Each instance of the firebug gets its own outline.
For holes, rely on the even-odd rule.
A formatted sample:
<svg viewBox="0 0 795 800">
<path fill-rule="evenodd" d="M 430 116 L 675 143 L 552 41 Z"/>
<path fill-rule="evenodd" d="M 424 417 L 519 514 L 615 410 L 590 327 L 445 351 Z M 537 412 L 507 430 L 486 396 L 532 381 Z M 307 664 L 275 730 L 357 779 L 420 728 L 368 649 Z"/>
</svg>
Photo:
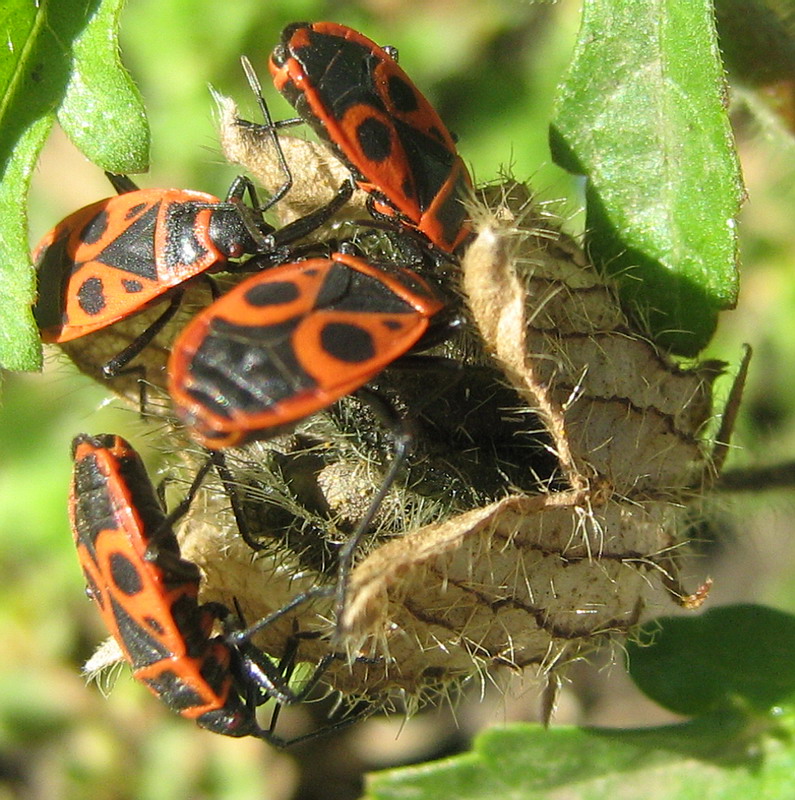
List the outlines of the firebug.
<svg viewBox="0 0 795 800">
<path fill-rule="evenodd" d="M 282 33 L 281 42 L 271 54 L 270 67 L 276 88 L 289 100 L 299 114 L 350 168 L 359 187 L 370 194 L 370 208 L 376 218 L 394 221 L 421 232 L 438 249 L 448 255 L 458 250 L 470 234 L 464 202 L 472 188 L 472 181 L 451 134 L 426 98 L 422 95 L 393 57 L 395 51 L 382 48 L 357 31 L 336 22 L 292 23 Z"/>
<path fill-rule="evenodd" d="M 134 677 L 145 685 L 170 708 L 210 731 L 236 737 L 251 735 L 281 746 L 288 744 L 258 724 L 254 709 L 271 697 L 281 704 L 299 702 L 319 678 L 332 655 L 322 660 L 304 691 L 297 695 L 288 687 L 280 669 L 249 641 L 250 634 L 270 621 L 265 619 L 243 632 L 229 628 L 235 617 L 222 603 L 199 604 L 200 569 L 183 558 L 171 524 L 188 506 L 211 462 L 199 472 L 184 502 L 167 516 L 138 455 L 127 441 L 116 435 L 87 436 L 78 435 L 73 442 L 74 471 L 70 499 L 70 518 L 79 559 L 87 584 L 87 594 L 95 601 L 105 623 L 132 669 Z M 218 622 L 223 623 L 228 633 L 212 634 Z"/>
<path fill-rule="evenodd" d="M 343 186 L 338 197 L 320 210 L 277 231 L 262 221 L 252 184 L 242 176 L 235 180 L 224 202 L 209 194 L 189 190 L 139 189 L 128 178 L 108 175 L 120 194 L 90 205 L 68 216 L 44 237 L 32 254 L 38 272 L 39 296 L 33 311 L 45 342 L 63 343 L 99 330 L 137 312 L 170 294 L 172 300 L 163 313 L 124 350 L 102 368 L 107 378 L 118 374 L 163 328 L 176 312 L 186 282 L 214 270 L 230 269 L 229 260 L 253 253 L 268 253 L 277 261 L 284 258 L 285 246 L 327 220 L 345 201 L 351 190 Z M 256 208 L 250 209 L 241 202 L 244 191 L 248 190 Z"/>
<path fill-rule="evenodd" d="M 446 305 L 426 281 L 409 269 L 380 267 L 350 253 L 336 252 L 331 255 L 290 262 L 249 277 L 197 315 L 183 330 L 173 346 L 169 362 L 169 389 L 177 414 L 202 445 L 214 449 L 237 446 L 253 439 L 272 437 L 362 386 L 390 364 L 422 344 Z"/>
</svg>

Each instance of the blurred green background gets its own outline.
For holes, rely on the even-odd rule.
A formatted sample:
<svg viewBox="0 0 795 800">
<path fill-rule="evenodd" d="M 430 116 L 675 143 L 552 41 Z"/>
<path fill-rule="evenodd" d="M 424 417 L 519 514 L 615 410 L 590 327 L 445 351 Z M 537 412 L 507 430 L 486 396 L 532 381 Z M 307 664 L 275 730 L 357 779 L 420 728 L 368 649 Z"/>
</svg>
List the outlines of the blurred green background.
<svg viewBox="0 0 795 800">
<path fill-rule="evenodd" d="M 145 448 L 136 414 L 109 401 L 106 394 L 51 353 L 44 375 L 5 375 L 0 427 L 0 798 L 7 798 L 192 798 L 356 797 L 359 771 L 447 753 L 461 747 L 476 727 L 533 714 L 537 697 L 531 692 L 510 703 L 493 692 L 480 704 L 480 686 L 459 709 L 457 728 L 448 709 L 409 721 L 397 739 L 402 720 L 377 719 L 341 738 L 294 754 L 275 753 L 259 742 L 213 736 L 170 714 L 123 674 L 107 701 L 93 685 L 87 689 L 78 669 L 104 635 L 97 617 L 85 598 L 66 520 L 70 439 L 79 431 L 123 433 Z M 122 57 L 141 89 L 152 126 L 151 173 L 139 179 L 143 186 L 184 186 L 223 195 L 236 170 L 223 162 L 217 143 L 208 84 L 235 98 L 252 120 L 256 107 L 243 80 L 238 57 L 247 53 L 260 75 L 275 119 L 294 115 L 268 84 L 267 55 L 289 21 L 330 19 L 352 25 L 380 43 L 397 46 L 402 64 L 459 138 L 459 149 L 479 182 L 495 179 L 503 170 L 530 181 L 543 199 L 556 200 L 570 230 L 576 231 L 580 201 L 577 182 L 550 163 L 546 141 L 555 85 L 569 58 L 578 23 L 579 3 L 571 0 L 550 4 L 488 0 L 374 0 L 354 3 L 271 0 L 130 0 L 121 22 Z M 795 447 L 795 232 L 795 149 L 788 133 L 761 123 L 740 103 L 733 117 L 749 196 L 741 218 L 742 290 L 738 311 L 726 313 L 708 355 L 736 364 L 744 341 L 756 349 L 744 409 L 736 435 L 732 464 L 768 464 L 791 458 Z M 710 604 L 754 600 L 795 612 L 791 491 L 737 498 L 715 497 L 703 507 L 704 560 L 693 571 L 716 578 Z M 30 227 L 32 244 L 66 214 L 109 193 L 104 176 L 56 132 L 46 149 L 31 192 Z M 630 686 L 618 666 L 609 671 L 578 664 L 562 703 L 560 719 L 599 724 L 642 725 L 665 718 Z"/>
</svg>

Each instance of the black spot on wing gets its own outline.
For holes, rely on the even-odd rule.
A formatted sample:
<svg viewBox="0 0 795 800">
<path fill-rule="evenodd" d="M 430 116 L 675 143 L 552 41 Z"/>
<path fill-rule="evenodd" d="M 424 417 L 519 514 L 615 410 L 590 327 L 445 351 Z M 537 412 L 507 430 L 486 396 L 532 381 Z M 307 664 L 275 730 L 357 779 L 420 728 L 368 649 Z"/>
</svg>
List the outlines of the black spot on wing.
<svg viewBox="0 0 795 800">
<path fill-rule="evenodd" d="M 357 126 L 356 137 L 364 156 L 370 161 L 381 163 L 387 160 L 392 155 L 392 136 L 389 126 L 376 117 L 371 116 L 366 118 Z"/>
<path fill-rule="evenodd" d="M 157 635 L 162 635 L 164 632 L 164 628 L 160 621 L 156 617 L 150 616 L 146 616 L 143 621 L 145 625 Z"/>
<path fill-rule="evenodd" d="M 110 576 L 113 586 L 126 596 L 134 596 L 142 591 L 143 585 L 143 581 L 139 571 L 139 567 L 131 561 L 131 559 L 121 552 L 113 552 L 110 557 Z"/>
<path fill-rule="evenodd" d="M 390 75 L 387 82 L 387 92 L 396 112 L 408 114 L 416 111 L 419 106 L 417 95 L 417 90 L 398 75 Z"/>
<path fill-rule="evenodd" d="M 436 126 L 432 126 L 428 131 L 432 137 L 436 138 L 440 142 L 444 144 L 445 138 L 440 130 Z"/>
<path fill-rule="evenodd" d="M 334 358 L 345 363 L 356 364 L 365 362 L 375 357 L 376 351 L 374 342 L 369 332 L 364 328 L 348 323 L 331 322 L 323 326 L 320 338 L 323 349 Z"/>
<path fill-rule="evenodd" d="M 81 309 L 89 316 L 97 316 L 104 310 L 106 303 L 103 281 L 99 278 L 94 276 L 86 279 L 81 284 L 77 292 L 78 303 Z"/>
</svg>

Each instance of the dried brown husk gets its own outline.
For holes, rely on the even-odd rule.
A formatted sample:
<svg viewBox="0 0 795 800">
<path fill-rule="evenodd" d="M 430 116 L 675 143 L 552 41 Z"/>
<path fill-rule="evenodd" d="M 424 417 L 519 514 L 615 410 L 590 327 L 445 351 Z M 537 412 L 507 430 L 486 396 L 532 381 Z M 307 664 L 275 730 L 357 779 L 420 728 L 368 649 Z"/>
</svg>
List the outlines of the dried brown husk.
<svg viewBox="0 0 795 800">
<path fill-rule="evenodd" d="M 631 631 L 655 582 L 677 587 L 681 510 L 714 474 L 711 447 L 705 436 L 712 417 L 712 385 L 721 368 L 713 362 L 687 369 L 674 364 L 649 341 L 629 329 L 612 292 L 571 243 L 538 226 L 529 196 L 516 186 L 497 189 L 504 201 L 501 207 L 485 209 L 475 221 L 477 235 L 462 262 L 464 295 L 486 350 L 500 364 L 506 379 L 546 428 L 566 486 L 534 495 L 515 495 L 410 532 L 372 552 L 353 572 L 349 603 L 341 623 L 355 647 L 389 655 L 395 663 L 389 679 L 408 687 L 426 671 L 455 673 L 496 664 L 553 666 L 564 663 L 611 634 Z"/>
<path fill-rule="evenodd" d="M 328 670 L 327 685 L 352 697 L 404 697 L 410 706 L 492 668 L 556 670 L 595 646 L 632 632 L 650 595 L 662 585 L 692 602 L 677 580 L 684 542 L 680 534 L 683 508 L 700 494 L 719 469 L 710 441 L 713 383 L 722 368 L 714 362 L 682 368 L 626 323 L 612 289 L 589 264 L 581 250 L 539 213 L 524 186 L 510 183 L 487 190 L 473 213 L 474 239 L 457 270 L 437 276 L 451 296 L 465 299 L 469 329 L 443 352 L 463 364 L 460 393 L 452 386 L 420 413 L 420 421 L 438 415 L 420 435 L 407 479 L 392 489 L 352 574 L 344 616 L 335 621 L 331 601 L 303 605 L 260 633 L 257 642 L 277 657 L 297 631 L 302 637 L 299 657 L 313 661 L 334 650 L 343 656 Z M 185 556 L 197 562 L 206 575 L 201 598 L 238 606 L 249 623 L 267 615 L 304 590 L 335 582 L 334 555 L 373 495 L 390 460 L 390 438 L 364 406 L 351 399 L 299 426 L 296 433 L 229 453 L 238 509 L 259 546 L 253 550 L 240 534 L 225 486 L 210 482 L 178 529 Z M 321 145 L 280 136 L 297 182 L 279 209 L 284 223 L 329 201 L 347 172 Z M 251 171 L 269 192 L 284 180 L 262 133 L 237 125 L 234 104 L 222 100 L 222 142 L 227 158 Z M 378 389 L 409 414 L 429 384 L 389 370 L 377 379 Z M 142 357 L 149 382 L 162 387 L 171 333 Z M 183 447 L 184 433 L 175 428 L 164 445 L 174 463 L 194 472 L 202 456 Z M 81 368 L 90 372 L 120 349 L 114 342 L 103 350 L 75 343 Z M 138 402 L 134 383 L 122 382 L 121 392 Z M 509 451 L 506 441 L 524 438 L 526 450 Z M 349 208 L 351 217 L 362 216 L 361 197 Z M 423 434 L 443 430 L 430 444 Z"/>
<path fill-rule="evenodd" d="M 382 698 L 397 693 L 410 701 L 447 691 L 451 684 L 494 667 L 557 669 L 588 650 L 633 630 L 649 595 L 665 585 L 686 605 L 693 599 L 678 584 L 683 541 L 680 532 L 684 506 L 697 497 L 716 472 L 708 429 L 712 421 L 712 384 L 722 369 L 715 362 L 683 369 L 627 325 L 610 287 L 592 269 L 576 246 L 536 215 L 527 192 L 515 186 L 497 188 L 474 221 L 477 235 L 462 263 L 462 288 L 482 349 L 465 342 L 467 370 L 490 360 L 500 368 L 485 379 L 512 387 L 515 409 L 542 426 L 557 467 L 542 474 L 528 461 L 528 479 L 522 492 L 496 491 L 486 475 L 471 480 L 493 488 L 459 492 L 453 500 L 415 491 L 411 482 L 392 491 L 372 538 L 352 575 L 344 617 L 335 622 L 331 603 L 302 608 L 278 629 L 263 633 L 263 647 L 278 654 L 291 630 L 318 631 L 322 638 L 301 642 L 301 657 L 312 659 L 329 652 L 331 634 L 339 636 L 351 661 L 335 663 L 328 675 L 329 686 L 352 695 Z M 319 418 L 293 436 L 232 455 L 233 470 L 242 483 L 260 483 L 273 507 L 288 504 L 294 531 L 254 524 L 265 549 L 257 555 L 239 541 L 232 549 L 227 534 L 212 536 L 199 535 L 189 554 L 208 572 L 207 598 L 238 601 L 250 620 L 268 613 L 299 590 L 334 580 L 333 552 L 374 491 L 388 459 L 388 436 L 372 444 L 356 410 L 335 418 Z M 305 458 L 306 448 L 318 459 L 303 478 L 324 499 L 325 510 L 289 500 L 300 466 L 290 480 L 261 466 L 276 453 L 286 460 Z M 423 454 L 443 480 L 452 481 L 463 452 Z M 464 425 L 477 412 L 463 407 L 449 409 Z M 259 504 L 257 491 L 240 490 L 246 504 Z"/>
</svg>

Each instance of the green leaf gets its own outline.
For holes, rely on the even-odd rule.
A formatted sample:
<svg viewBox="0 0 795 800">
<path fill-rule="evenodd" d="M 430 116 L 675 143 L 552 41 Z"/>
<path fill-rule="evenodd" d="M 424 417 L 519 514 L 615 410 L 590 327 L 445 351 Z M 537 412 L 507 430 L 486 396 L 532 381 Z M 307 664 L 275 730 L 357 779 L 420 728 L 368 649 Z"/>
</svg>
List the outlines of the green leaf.
<svg viewBox="0 0 795 800">
<path fill-rule="evenodd" d="M 640 635 L 653 641 L 648 647 L 634 642 L 627 646 L 630 673 L 637 684 L 646 694 L 662 705 L 680 714 L 695 715 L 733 707 L 746 707 L 763 714 L 775 706 L 792 702 L 795 694 L 795 619 L 792 615 L 762 606 L 749 604 L 716 608 L 699 617 L 661 618 L 643 628 Z"/>
<path fill-rule="evenodd" d="M 27 130 L 19 131 L 14 154 L 5 156 L 0 183 L 0 250 L 4 256 L 0 264 L 0 278 L 3 288 L 0 298 L 0 368 L 22 370 L 39 369 L 41 362 L 41 349 L 37 328 L 33 319 L 31 307 L 36 295 L 35 276 L 31 268 L 28 253 L 27 218 L 24 205 L 31 173 L 51 126 L 50 117 L 43 117 L 28 124 Z M 0 121 L 0 147 L 10 132 Z"/>
<path fill-rule="evenodd" d="M 140 98 L 119 63 L 115 27 L 122 0 L 8 0 L 0 11 L 0 21 L 7 40 L 0 53 L 0 241 L 3 257 L 0 273 L 3 289 L 0 299 L 0 365 L 8 369 L 38 369 L 42 353 L 30 308 L 35 298 L 35 278 L 30 267 L 27 231 L 26 200 L 30 177 L 56 114 L 76 145 L 103 168 L 119 172 L 140 171 L 147 165 L 148 133 Z"/>
<path fill-rule="evenodd" d="M 145 111 L 139 92 L 120 62 L 116 30 L 124 0 L 105 0 L 96 10 L 73 43 L 73 68 L 58 115 L 58 121 L 73 143 L 94 163 L 106 170 L 118 173 L 136 173 L 147 171 L 150 141 Z"/>
<path fill-rule="evenodd" d="M 646 322 L 656 339 L 676 352 L 693 356 L 708 343 L 716 324 L 718 310 L 733 307 L 737 292 L 737 245 L 735 219 L 744 192 L 726 111 L 725 85 L 716 40 L 711 0 L 672 3 L 665 0 L 585 0 L 581 27 L 572 65 L 558 93 L 556 116 L 550 136 L 554 159 L 564 168 L 587 177 L 587 242 L 593 261 L 618 278 L 623 303 Z"/>
<path fill-rule="evenodd" d="M 365 797 L 369 800 L 438 800 L 445 797 L 460 800 L 527 800 L 556 797 L 589 798 L 662 798 L 666 800 L 715 798 L 788 797 L 791 793 L 792 770 L 795 766 L 795 754 L 774 736 L 764 737 L 746 727 L 747 719 L 724 715 L 684 724 L 637 730 L 591 730 L 562 727 L 545 730 L 538 726 L 516 725 L 489 731 L 477 738 L 472 753 L 414 767 L 387 771 L 369 776 Z M 744 765 L 746 769 L 725 769 L 729 765 Z"/>
</svg>

